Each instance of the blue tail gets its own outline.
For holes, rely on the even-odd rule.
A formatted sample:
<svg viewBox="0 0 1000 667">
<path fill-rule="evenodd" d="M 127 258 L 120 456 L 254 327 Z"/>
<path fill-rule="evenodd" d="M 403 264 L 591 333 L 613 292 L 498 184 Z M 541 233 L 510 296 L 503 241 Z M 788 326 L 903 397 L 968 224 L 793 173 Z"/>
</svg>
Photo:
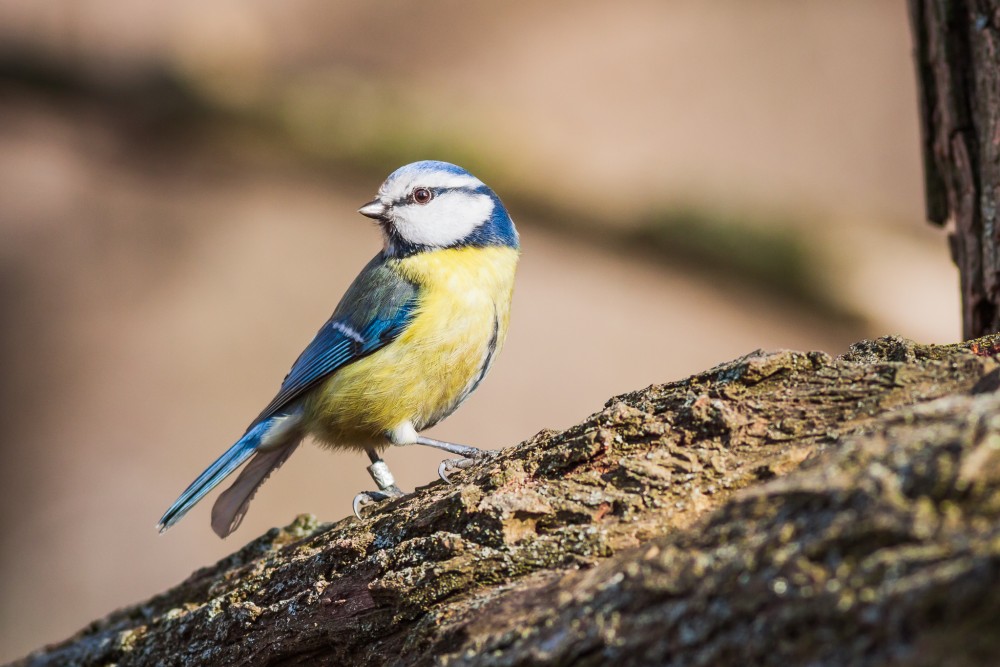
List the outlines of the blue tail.
<svg viewBox="0 0 1000 667">
<path fill-rule="evenodd" d="M 209 492 L 244 463 L 257 451 L 262 439 L 274 422 L 273 418 L 257 424 L 204 471 L 194 481 L 167 510 L 158 523 L 158 530 L 162 533 L 178 521 Z"/>
</svg>

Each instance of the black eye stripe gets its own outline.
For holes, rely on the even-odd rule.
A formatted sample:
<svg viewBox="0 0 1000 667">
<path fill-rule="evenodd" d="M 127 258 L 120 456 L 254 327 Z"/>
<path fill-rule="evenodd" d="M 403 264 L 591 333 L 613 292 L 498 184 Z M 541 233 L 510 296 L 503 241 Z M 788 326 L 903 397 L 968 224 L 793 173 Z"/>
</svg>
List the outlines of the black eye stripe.
<svg viewBox="0 0 1000 667">
<path fill-rule="evenodd" d="M 401 206 L 414 203 L 413 196 L 413 190 L 424 188 L 432 193 L 432 200 L 448 193 L 455 192 L 465 193 L 474 195 L 479 194 L 483 194 L 481 186 L 436 187 L 428 186 L 416 186 L 408 192 L 392 202 L 390 206 Z"/>
<path fill-rule="evenodd" d="M 437 197 L 442 193 L 451 190 L 451 188 L 436 188 L 428 186 L 418 186 L 412 188 L 408 193 L 404 195 L 393 203 L 402 204 L 416 204 L 425 205 Z M 417 201 L 416 194 L 418 191 L 426 191 L 429 196 L 425 199 L 421 201 Z"/>
</svg>

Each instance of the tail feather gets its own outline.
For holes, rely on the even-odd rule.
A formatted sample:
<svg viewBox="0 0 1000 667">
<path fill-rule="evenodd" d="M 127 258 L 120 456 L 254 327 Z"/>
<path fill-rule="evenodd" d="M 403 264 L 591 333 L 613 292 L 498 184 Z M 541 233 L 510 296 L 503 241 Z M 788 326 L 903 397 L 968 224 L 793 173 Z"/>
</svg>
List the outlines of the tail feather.
<svg viewBox="0 0 1000 667">
<path fill-rule="evenodd" d="M 299 444 L 297 440 L 284 446 L 257 452 L 232 485 L 218 497 L 213 507 L 211 523 L 213 529 L 220 538 L 224 538 L 237 529 L 258 489 L 274 470 L 280 467 L 295 450 Z"/>
<path fill-rule="evenodd" d="M 166 511 L 158 523 L 158 530 L 162 533 L 171 527 L 208 493 L 250 458 L 257 450 L 263 438 L 274 424 L 274 418 L 256 425 L 197 477 Z"/>
</svg>

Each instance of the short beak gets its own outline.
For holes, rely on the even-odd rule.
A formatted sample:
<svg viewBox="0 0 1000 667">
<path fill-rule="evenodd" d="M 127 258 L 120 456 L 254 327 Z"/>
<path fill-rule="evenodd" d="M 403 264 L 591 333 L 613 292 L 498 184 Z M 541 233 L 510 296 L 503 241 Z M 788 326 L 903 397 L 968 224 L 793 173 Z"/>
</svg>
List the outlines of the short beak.
<svg viewBox="0 0 1000 667">
<path fill-rule="evenodd" d="M 384 220 L 387 212 L 387 208 L 378 198 L 361 207 L 358 212 L 367 217 L 378 220 Z"/>
</svg>

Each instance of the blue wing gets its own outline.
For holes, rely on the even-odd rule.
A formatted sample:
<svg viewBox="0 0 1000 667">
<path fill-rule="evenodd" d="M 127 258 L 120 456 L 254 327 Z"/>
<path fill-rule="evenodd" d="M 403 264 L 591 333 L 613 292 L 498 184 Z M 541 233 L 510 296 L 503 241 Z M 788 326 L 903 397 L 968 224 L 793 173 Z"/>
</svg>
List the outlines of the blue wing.
<svg viewBox="0 0 1000 667">
<path fill-rule="evenodd" d="M 380 252 L 362 271 L 348 289 L 333 314 L 298 358 L 284 380 L 278 393 L 248 429 L 273 415 L 311 389 L 336 370 L 376 351 L 394 340 L 406 327 L 412 319 L 417 304 L 418 287 L 400 276 L 393 268 L 396 260 L 386 259 Z"/>
</svg>

